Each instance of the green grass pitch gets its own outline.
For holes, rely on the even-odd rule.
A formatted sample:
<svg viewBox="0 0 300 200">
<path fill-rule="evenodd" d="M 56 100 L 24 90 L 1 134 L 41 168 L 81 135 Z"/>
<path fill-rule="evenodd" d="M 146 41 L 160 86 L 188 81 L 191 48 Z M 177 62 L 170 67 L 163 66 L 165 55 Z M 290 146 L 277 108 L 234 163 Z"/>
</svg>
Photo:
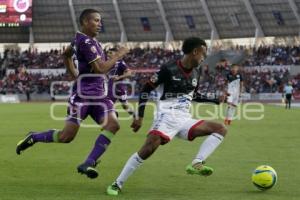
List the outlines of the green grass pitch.
<svg viewBox="0 0 300 200">
<path fill-rule="evenodd" d="M 300 199 L 300 158 L 300 109 L 285 110 L 285 108 L 265 105 L 264 119 L 257 121 L 240 120 L 234 121 L 224 142 L 208 160 L 207 164 L 215 169 L 214 174 L 210 177 L 189 176 L 184 171 L 186 165 L 193 159 L 203 139 L 197 139 L 193 143 L 176 139 L 168 144 L 163 146 L 131 176 L 118 197 L 110 197 L 105 194 L 106 187 L 112 183 L 131 154 L 137 151 L 143 143 L 152 118 L 152 109 L 147 109 L 146 117 L 142 129 L 137 133 L 132 133 L 129 127 L 132 120 L 121 121 L 121 129 L 106 153 L 102 158 L 98 168 L 100 175 L 97 179 L 91 180 L 77 173 L 76 168 L 85 158 L 93 145 L 95 139 L 100 131 L 100 128 L 81 128 L 75 140 L 69 144 L 38 144 L 24 152 L 21 156 L 16 155 L 15 150 L 16 143 L 30 130 L 40 131 L 52 128 L 62 128 L 64 122 L 52 120 L 49 114 L 50 103 L 23 103 L 19 104 L 0 104 L 0 200 L 73 200 L 77 199 L 92 200 L 120 199 L 133 200 L 172 200 L 185 199 L 218 200 L 296 200 Z M 278 172 L 278 181 L 276 186 L 268 191 L 262 192 L 257 190 L 251 183 L 251 173 L 254 168 L 262 164 L 271 165 Z M 65 113 L 65 106 L 55 108 L 55 115 L 63 117 Z M 207 109 L 212 110 L 212 105 L 202 106 L 198 112 L 202 112 Z M 93 123 L 89 119 L 87 123 Z"/>
</svg>

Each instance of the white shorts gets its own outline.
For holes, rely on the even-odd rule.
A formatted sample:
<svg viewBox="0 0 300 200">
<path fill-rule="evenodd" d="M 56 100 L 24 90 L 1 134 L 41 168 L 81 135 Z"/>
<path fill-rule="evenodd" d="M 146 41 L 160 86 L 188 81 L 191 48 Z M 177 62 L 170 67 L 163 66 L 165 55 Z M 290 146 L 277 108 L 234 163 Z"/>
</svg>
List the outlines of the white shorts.
<svg viewBox="0 0 300 200">
<path fill-rule="evenodd" d="M 240 100 L 240 99 L 239 95 L 233 94 L 231 94 L 231 95 L 227 97 L 227 103 L 232 104 L 236 106 L 239 104 Z"/>
<path fill-rule="evenodd" d="M 160 137 L 164 139 L 164 143 L 166 143 L 173 139 L 176 136 L 182 139 L 191 141 L 194 139 L 191 134 L 193 129 L 204 122 L 204 120 L 198 120 L 191 118 L 191 115 L 174 115 L 174 113 L 158 113 L 154 120 L 151 128 L 150 129 L 149 134 L 159 135 Z"/>
</svg>

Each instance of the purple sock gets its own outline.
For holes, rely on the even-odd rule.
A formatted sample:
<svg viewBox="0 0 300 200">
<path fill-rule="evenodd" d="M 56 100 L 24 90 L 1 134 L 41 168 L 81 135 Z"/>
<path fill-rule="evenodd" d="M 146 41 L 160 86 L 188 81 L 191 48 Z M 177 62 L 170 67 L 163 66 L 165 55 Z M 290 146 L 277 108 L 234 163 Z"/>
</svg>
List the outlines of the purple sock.
<svg viewBox="0 0 300 200">
<path fill-rule="evenodd" d="M 43 142 L 45 143 L 56 142 L 55 138 L 57 137 L 58 131 L 54 129 L 49 130 L 44 132 L 37 132 L 33 134 L 32 135 L 33 141 L 36 142 Z"/>
<path fill-rule="evenodd" d="M 86 163 L 91 165 L 95 165 L 98 158 L 103 154 L 110 143 L 111 142 L 109 138 L 102 134 L 100 134 L 97 139 L 95 143 L 94 147 L 88 156 L 85 162 Z"/>
</svg>

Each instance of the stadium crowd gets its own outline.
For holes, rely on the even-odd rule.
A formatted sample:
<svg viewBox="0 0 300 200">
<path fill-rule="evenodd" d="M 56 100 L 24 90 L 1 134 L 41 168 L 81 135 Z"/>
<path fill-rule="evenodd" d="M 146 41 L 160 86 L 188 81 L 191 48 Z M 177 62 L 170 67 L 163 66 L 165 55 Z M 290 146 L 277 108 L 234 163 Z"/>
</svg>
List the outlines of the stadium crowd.
<svg viewBox="0 0 300 200">
<path fill-rule="evenodd" d="M 34 69 L 45 68 L 64 68 L 64 65 L 63 60 L 61 56 L 62 52 L 62 50 L 56 50 L 56 49 L 48 51 L 42 52 L 38 52 L 37 49 L 32 50 L 30 49 L 21 52 L 18 50 L 10 49 L 12 50 L 6 49 L 3 54 L 4 64 L 6 68 L 11 68 L 16 69 L 21 66 L 26 66 L 26 68 Z"/>
<path fill-rule="evenodd" d="M 30 49 L 22 52 L 15 50 L 6 50 L 3 55 L 0 63 L 2 72 L 0 74 L 0 94 L 31 93 L 50 93 L 50 86 L 52 81 L 67 81 L 71 79 L 67 74 L 54 75 L 44 75 L 40 73 L 28 73 L 26 69 L 51 69 L 64 68 L 63 60 L 61 56 L 62 50 L 52 50 L 45 52 L 31 51 Z M 300 90 L 300 75 L 292 78 L 288 70 L 282 67 L 271 69 L 270 68 L 261 70 L 257 69 L 257 66 L 274 65 L 278 66 L 291 65 L 300 65 L 300 46 L 291 47 L 279 46 L 261 46 L 257 48 L 247 49 L 248 55 L 243 65 L 248 67 L 242 71 L 244 79 L 245 92 L 251 93 L 282 92 L 283 85 L 290 80 L 295 88 Z M 174 59 L 179 59 L 182 55 L 180 50 L 165 50 L 161 48 L 133 48 L 124 59 L 130 68 L 137 71 L 132 80 L 136 82 L 135 95 L 139 92 L 141 86 L 153 73 L 159 69 L 162 64 Z M 218 92 L 224 90 L 225 76 L 229 66 L 217 65 L 215 74 L 210 73 L 207 69 L 203 69 L 205 76 L 202 76 L 200 87 L 202 91 L 211 92 Z M 64 94 L 63 90 L 69 88 L 62 85 L 54 87 L 56 94 Z M 5 73 L 6 69 L 13 69 L 14 73 Z"/>
<path fill-rule="evenodd" d="M 253 94 L 264 93 L 269 93 L 282 92 L 284 86 L 287 82 L 291 80 L 291 77 L 288 69 L 283 67 L 276 68 L 272 69 L 268 68 L 263 68 L 247 67 L 240 70 L 243 77 L 244 85 L 244 92 Z M 204 75 L 200 81 L 200 91 L 207 93 L 219 93 L 225 90 L 226 84 L 226 75 L 229 71 L 229 66 L 219 64 L 217 67 L 216 73 L 211 73 L 205 69 L 203 71 Z M 294 88 L 300 89 L 300 75 L 293 78 L 292 81 Z"/>
<path fill-rule="evenodd" d="M 275 65 L 300 65 L 300 46 L 278 46 L 274 45 L 272 46 L 259 46 L 258 48 L 254 48 L 250 49 L 248 58 L 244 64 L 246 66 L 254 66 Z"/>
<path fill-rule="evenodd" d="M 50 75 L 52 74 L 45 75 L 41 73 L 29 73 L 27 72 L 25 67 L 23 66 L 24 67 L 19 67 L 13 72 L 11 72 L 5 76 L 1 79 L 0 80 L 0 94 L 22 94 L 35 93 L 37 94 L 50 93 L 50 90 L 51 82 L 64 80 L 65 81 L 70 81 L 71 79 L 69 75 L 65 74 L 55 75 Z M 57 87 L 57 93 L 59 93 L 61 89 L 61 87 Z"/>
</svg>

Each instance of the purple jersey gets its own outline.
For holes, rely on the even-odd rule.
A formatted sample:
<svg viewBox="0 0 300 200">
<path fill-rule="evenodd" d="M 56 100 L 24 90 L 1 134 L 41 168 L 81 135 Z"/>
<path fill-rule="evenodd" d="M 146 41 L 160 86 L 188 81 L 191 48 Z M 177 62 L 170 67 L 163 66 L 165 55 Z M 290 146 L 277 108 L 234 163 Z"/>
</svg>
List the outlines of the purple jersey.
<svg viewBox="0 0 300 200">
<path fill-rule="evenodd" d="M 113 91 L 114 87 L 114 83 L 111 77 L 116 76 L 120 76 L 124 74 L 124 73 L 128 68 L 127 64 L 122 60 L 119 60 L 115 65 L 108 73 L 109 78 L 110 76 L 108 87 L 108 97 L 114 102 L 115 102 L 117 98 L 121 98 L 121 96 L 126 95 L 126 87 L 124 83 L 118 82 L 116 85 L 114 93 Z"/>
<path fill-rule="evenodd" d="M 114 111 L 113 104 L 112 100 L 106 96 L 107 91 L 106 87 L 107 81 L 106 75 L 95 74 L 92 69 L 90 63 L 91 63 L 98 59 L 105 61 L 105 55 L 100 44 L 97 40 L 90 37 L 80 32 L 77 32 L 74 40 L 71 45 L 72 45 L 77 66 L 79 73 L 79 75 L 73 87 L 73 93 L 69 100 L 69 104 L 67 112 L 67 120 L 72 122 L 78 124 L 88 116 L 92 117 L 96 123 L 101 124 L 104 116 L 108 113 Z"/>
<path fill-rule="evenodd" d="M 109 76 L 113 76 L 117 75 L 119 76 L 124 74 L 124 73 L 128 68 L 127 64 L 122 60 L 120 60 L 116 62 L 115 66 L 111 69 L 110 70 L 108 73 Z"/>
<path fill-rule="evenodd" d="M 77 32 L 73 41 L 72 44 L 76 58 L 78 62 L 78 66 L 79 76 L 74 84 L 73 89 L 73 93 L 77 93 L 81 96 L 90 96 L 93 98 L 96 96 L 101 96 L 105 94 L 105 80 L 101 77 L 95 77 L 94 73 L 90 64 L 96 60 L 100 59 L 104 61 L 106 57 L 100 43 L 95 39 L 88 36 L 81 32 Z M 91 75 L 91 77 L 87 76 Z"/>
</svg>

